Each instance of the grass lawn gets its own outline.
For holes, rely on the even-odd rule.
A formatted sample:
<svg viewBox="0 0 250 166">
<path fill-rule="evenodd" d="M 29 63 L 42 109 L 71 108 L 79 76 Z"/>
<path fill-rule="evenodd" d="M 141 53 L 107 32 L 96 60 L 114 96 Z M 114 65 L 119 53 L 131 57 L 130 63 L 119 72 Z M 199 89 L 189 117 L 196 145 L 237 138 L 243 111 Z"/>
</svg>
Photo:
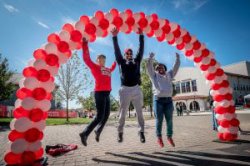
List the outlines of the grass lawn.
<svg viewBox="0 0 250 166">
<path fill-rule="evenodd" d="M 68 123 L 67 121 L 66 123 L 66 119 L 64 118 L 48 118 L 46 121 L 46 125 L 57 125 L 72 124 L 88 124 L 91 120 L 92 122 L 92 119 L 86 118 L 70 118 Z M 7 124 L 11 122 L 12 118 L 0 118 L 0 124 Z"/>
</svg>

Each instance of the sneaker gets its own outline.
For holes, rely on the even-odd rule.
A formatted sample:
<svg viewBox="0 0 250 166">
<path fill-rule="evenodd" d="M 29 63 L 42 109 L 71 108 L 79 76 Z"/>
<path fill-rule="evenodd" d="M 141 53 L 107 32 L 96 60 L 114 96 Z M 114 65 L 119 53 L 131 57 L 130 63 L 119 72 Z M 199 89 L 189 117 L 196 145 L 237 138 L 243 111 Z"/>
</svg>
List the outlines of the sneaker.
<svg viewBox="0 0 250 166">
<path fill-rule="evenodd" d="M 146 140 L 145 139 L 144 132 L 140 132 L 139 135 L 140 133 L 140 139 L 141 143 L 145 143 Z"/>
<path fill-rule="evenodd" d="M 84 132 L 80 133 L 79 135 L 81 139 L 82 144 L 85 146 L 87 146 L 87 138 L 88 138 L 85 134 Z"/>
<path fill-rule="evenodd" d="M 164 146 L 164 145 L 163 141 L 161 137 L 159 137 L 157 141 L 157 142 L 162 149 Z"/>
<path fill-rule="evenodd" d="M 96 131 L 94 131 L 96 136 L 95 137 L 96 142 L 99 142 L 100 135 L 101 134 Z"/>
<path fill-rule="evenodd" d="M 172 138 L 171 137 L 167 137 L 169 138 L 167 139 L 170 145 L 171 144 L 174 148 L 175 146 L 175 144 Z"/>
<path fill-rule="evenodd" d="M 118 141 L 119 143 L 123 142 L 123 133 L 118 133 Z"/>
</svg>

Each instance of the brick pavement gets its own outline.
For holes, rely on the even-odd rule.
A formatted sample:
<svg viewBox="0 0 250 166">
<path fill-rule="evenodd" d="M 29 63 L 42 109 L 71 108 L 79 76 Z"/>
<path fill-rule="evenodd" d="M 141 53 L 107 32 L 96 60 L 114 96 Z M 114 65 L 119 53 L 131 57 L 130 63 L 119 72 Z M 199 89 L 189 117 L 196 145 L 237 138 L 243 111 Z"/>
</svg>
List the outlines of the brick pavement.
<svg viewBox="0 0 250 166">
<path fill-rule="evenodd" d="M 117 143 L 116 138 L 117 138 L 116 125 L 113 121 L 109 123 L 104 130 L 99 143 L 96 143 L 94 139 L 94 134 L 90 135 L 87 147 L 82 146 L 78 135 L 86 125 L 73 125 L 47 126 L 45 132 L 45 137 L 43 142 L 43 146 L 48 145 L 52 145 L 60 143 L 67 144 L 77 144 L 79 148 L 62 156 L 56 157 L 49 157 L 48 161 L 49 165 L 67 166 L 80 165 L 214 165 L 212 164 L 221 165 L 250 165 L 250 135 L 241 135 L 240 139 L 246 141 L 241 141 L 234 143 L 222 143 L 216 142 L 216 133 L 211 130 L 211 121 L 210 116 L 192 116 L 174 117 L 174 138 L 176 145 L 174 149 L 165 143 L 165 147 L 160 149 L 156 143 L 156 140 L 154 132 L 155 127 L 154 120 L 149 120 L 145 122 L 146 126 L 146 143 L 144 144 L 140 143 L 138 134 L 137 133 L 137 123 L 133 121 L 127 122 L 126 123 L 123 143 Z M 8 131 L 0 131 L 0 137 L 1 147 L 0 154 L 1 158 L 0 165 L 3 164 L 3 154 L 7 147 L 7 135 Z M 245 130 L 250 131 L 250 122 L 245 115 L 240 115 L 238 119 L 242 120 L 241 127 Z M 165 134 L 165 128 L 163 130 Z"/>
</svg>

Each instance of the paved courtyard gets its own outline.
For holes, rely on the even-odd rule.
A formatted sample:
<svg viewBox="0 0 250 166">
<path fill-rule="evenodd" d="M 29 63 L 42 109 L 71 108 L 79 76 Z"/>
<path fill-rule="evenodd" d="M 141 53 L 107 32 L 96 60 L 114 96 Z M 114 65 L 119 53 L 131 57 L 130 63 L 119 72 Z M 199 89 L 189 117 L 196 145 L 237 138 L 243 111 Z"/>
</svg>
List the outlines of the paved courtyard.
<svg viewBox="0 0 250 166">
<path fill-rule="evenodd" d="M 247 132 L 240 135 L 240 139 L 236 142 L 230 143 L 222 143 L 217 140 L 216 134 L 217 133 L 211 130 L 211 119 L 210 115 L 205 115 L 174 117 L 174 139 L 176 144 L 175 148 L 170 147 L 166 142 L 166 137 L 164 137 L 165 141 L 165 147 L 161 148 L 156 144 L 156 140 L 154 132 L 155 127 L 154 120 L 149 120 L 145 122 L 146 126 L 146 143 L 144 144 L 140 143 L 137 131 L 137 123 L 134 121 L 127 121 L 126 124 L 123 143 L 117 143 L 116 122 L 109 122 L 109 123 L 104 130 L 99 143 L 95 142 L 94 134 L 91 135 L 88 140 L 88 146 L 84 147 L 81 143 L 78 135 L 86 125 L 72 125 L 48 126 L 45 131 L 45 136 L 43 146 L 48 145 L 52 145 L 60 143 L 67 144 L 78 144 L 78 149 L 58 157 L 49 157 L 48 162 L 49 165 L 68 166 L 79 165 L 158 165 L 203 165 L 221 165 L 250 165 L 250 114 L 239 114 L 238 116 L 241 122 L 241 128 Z M 8 130 L 2 131 L 0 133 L 0 141 L 1 145 L 0 154 L 0 165 L 4 165 L 3 159 L 4 153 L 7 147 L 7 138 Z M 165 132 L 165 127 L 163 131 Z"/>
</svg>

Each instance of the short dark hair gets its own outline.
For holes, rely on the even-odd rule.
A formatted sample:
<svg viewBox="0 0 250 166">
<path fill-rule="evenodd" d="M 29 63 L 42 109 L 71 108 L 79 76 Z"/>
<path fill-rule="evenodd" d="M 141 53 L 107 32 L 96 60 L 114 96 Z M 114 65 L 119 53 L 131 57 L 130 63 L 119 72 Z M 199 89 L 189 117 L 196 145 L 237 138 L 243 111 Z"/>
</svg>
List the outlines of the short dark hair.
<svg viewBox="0 0 250 166">
<path fill-rule="evenodd" d="M 166 72 L 167 70 L 167 66 L 165 64 L 159 63 L 158 63 L 155 68 L 155 70 L 158 70 L 159 66 L 163 66 Z"/>
<path fill-rule="evenodd" d="M 106 56 L 102 54 L 101 54 L 97 56 L 97 59 L 102 58 L 106 59 Z"/>
</svg>

